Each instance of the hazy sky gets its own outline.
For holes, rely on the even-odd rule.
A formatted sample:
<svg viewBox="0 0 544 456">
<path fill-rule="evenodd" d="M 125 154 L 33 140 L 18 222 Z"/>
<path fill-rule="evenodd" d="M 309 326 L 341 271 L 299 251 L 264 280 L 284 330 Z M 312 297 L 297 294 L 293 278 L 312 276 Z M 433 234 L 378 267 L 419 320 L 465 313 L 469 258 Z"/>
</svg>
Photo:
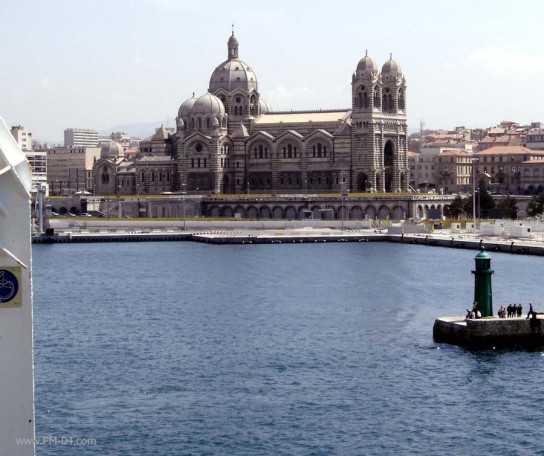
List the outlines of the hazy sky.
<svg viewBox="0 0 544 456">
<path fill-rule="evenodd" d="M 0 81 L 0 115 L 8 125 L 23 124 L 38 140 L 62 142 L 65 127 L 109 129 L 122 124 L 152 122 L 173 124 L 179 105 L 193 94 L 204 95 L 214 68 L 227 58 L 227 42 L 234 22 L 240 57 L 257 73 L 260 94 L 277 110 L 351 107 L 351 76 L 366 49 L 380 69 L 392 52 L 407 80 L 408 127 L 417 129 L 422 118 L 427 128 L 487 127 L 508 119 L 523 123 L 544 120 L 544 57 L 543 36 L 544 1 L 445 1 L 287 0 L 262 1 L 152 0 L 1 0 Z"/>
</svg>

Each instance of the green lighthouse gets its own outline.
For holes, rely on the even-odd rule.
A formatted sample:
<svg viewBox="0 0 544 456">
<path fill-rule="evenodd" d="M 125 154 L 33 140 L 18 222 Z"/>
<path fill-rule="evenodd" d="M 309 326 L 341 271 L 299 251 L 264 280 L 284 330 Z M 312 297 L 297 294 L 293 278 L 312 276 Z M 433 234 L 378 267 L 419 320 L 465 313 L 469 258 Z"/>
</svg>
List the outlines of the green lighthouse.
<svg viewBox="0 0 544 456">
<path fill-rule="evenodd" d="M 483 317 L 493 316 L 492 299 L 492 293 L 491 276 L 494 272 L 491 268 L 491 258 L 482 247 L 480 252 L 475 256 L 475 270 L 472 271 L 475 277 L 474 299 L 477 303 L 477 308 Z"/>
</svg>

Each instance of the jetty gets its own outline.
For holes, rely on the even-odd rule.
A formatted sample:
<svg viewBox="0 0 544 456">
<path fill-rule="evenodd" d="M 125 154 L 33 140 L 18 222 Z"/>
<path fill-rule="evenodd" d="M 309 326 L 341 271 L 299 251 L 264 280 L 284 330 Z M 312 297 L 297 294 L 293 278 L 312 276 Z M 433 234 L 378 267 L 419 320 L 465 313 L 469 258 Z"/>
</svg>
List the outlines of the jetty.
<svg viewBox="0 0 544 456">
<path fill-rule="evenodd" d="M 524 316 L 522 317 L 507 318 L 491 317 L 464 320 L 466 319 L 458 317 L 443 317 L 436 319 L 433 330 L 433 335 L 435 342 L 453 344 L 470 348 L 513 348 L 517 347 L 536 348 L 544 347 L 544 319 L 541 315 L 528 319 Z"/>
<path fill-rule="evenodd" d="M 476 267 L 472 272 L 475 278 L 474 297 L 473 308 L 466 317 L 440 317 L 435 320 L 433 328 L 433 339 L 439 343 L 447 343 L 474 349 L 499 348 L 537 348 L 544 347 L 544 313 L 532 312 L 526 316 L 519 316 L 506 318 L 493 315 L 491 277 L 494 272 L 491 268 L 491 257 L 482 246 L 480 253 L 475 256 Z"/>
</svg>

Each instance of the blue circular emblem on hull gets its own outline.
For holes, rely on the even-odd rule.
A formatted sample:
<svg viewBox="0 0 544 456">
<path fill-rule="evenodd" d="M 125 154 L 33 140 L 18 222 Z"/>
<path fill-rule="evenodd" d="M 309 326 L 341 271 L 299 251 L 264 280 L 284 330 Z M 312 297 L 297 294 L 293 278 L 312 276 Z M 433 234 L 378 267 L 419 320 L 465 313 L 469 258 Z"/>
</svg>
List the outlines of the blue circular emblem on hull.
<svg viewBox="0 0 544 456">
<path fill-rule="evenodd" d="M 19 286 L 18 281 L 15 275 L 10 271 L 4 269 L 0 269 L 0 304 L 8 303 L 16 297 L 18 293 Z"/>
</svg>

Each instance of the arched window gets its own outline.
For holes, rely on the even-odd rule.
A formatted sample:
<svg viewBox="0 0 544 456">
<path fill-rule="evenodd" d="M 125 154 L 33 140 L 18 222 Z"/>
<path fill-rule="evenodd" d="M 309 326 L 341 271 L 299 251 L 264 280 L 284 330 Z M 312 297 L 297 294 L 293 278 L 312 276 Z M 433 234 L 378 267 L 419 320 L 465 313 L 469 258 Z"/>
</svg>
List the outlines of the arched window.
<svg viewBox="0 0 544 456">
<path fill-rule="evenodd" d="M 202 128 L 202 120 L 200 117 L 198 120 L 198 127 L 199 129 Z"/>
<path fill-rule="evenodd" d="M 287 149 L 287 154 L 288 158 L 292 158 L 293 151 L 292 149 L 292 145 L 290 144 L 288 144 Z"/>
<path fill-rule="evenodd" d="M 368 96 L 367 92 L 365 91 L 363 94 L 363 98 L 362 102 L 363 104 L 363 108 L 367 109 L 369 105 Z"/>
<path fill-rule="evenodd" d="M 322 154 L 322 147 L 321 143 L 318 143 L 317 148 L 317 157 L 320 158 L 321 158 Z"/>
<path fill-rule="evenodd" d="M 211 126 L 211 122 L 210 118 L 207 118 L 206 120 L 206 124 L 207 128 L 210 128 Z"/>
<path fill-rule="evenodd" d="M 264 158 L 264 150 L 262 145 L 259 145 L 259 157 L 260 159 Z"/>
</svg>

